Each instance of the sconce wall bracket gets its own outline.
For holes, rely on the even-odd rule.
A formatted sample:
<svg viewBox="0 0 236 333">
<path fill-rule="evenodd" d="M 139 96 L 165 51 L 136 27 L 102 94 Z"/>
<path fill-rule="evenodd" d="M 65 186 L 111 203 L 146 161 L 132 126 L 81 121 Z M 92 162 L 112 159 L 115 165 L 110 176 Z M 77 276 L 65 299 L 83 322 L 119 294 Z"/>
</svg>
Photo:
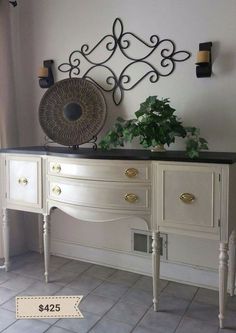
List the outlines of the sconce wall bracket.
<svg viewBox="0 0 236 333">
<path fill-rule="evenodd" d="M 47 77 L 43 77 L 39 78 L 39 84 L 41 88 L 48 88 L 54 84 L 54 79 L 52 70 L 52 66 L 54 62 L 53 60 L 45 60 L 43 63 L 44 68 L 47 68 L 48 70 L 48 75 Z"/>
<path fill-rule="evenodd" d="M 11 1 L 9 0 L 9 3 L 14 7 L 18 6 L 17 5 L 17 1 Z"/>
<path fill-rule="evenodd" d="M 201 51 L 205 51 L 209 52 L 209 56 L 207 60 L 207 61 L 196 62 L 197 67 L 196 68 L 196 75 L 198 78 L 205 77 L 211 77 L 212 71 L 212 59 L 211 54 L 212 42 L 205 42 L 199 44 L 199 54 Z"/>
</svg>

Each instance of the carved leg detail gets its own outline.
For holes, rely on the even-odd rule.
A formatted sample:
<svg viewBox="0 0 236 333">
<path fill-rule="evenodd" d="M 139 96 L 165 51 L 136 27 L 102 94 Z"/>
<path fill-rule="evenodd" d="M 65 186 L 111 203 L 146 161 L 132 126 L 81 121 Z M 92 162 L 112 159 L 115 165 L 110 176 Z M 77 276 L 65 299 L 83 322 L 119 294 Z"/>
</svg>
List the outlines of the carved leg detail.
<svg viewBox="0 0 236 333">
<path fill-rule="evenodd" d="M 44 257 L 45 271 L 44 276 L 45 274 L 45 282 L 48 283 L 49 279 L 49 270 L 50 252 L 50 232 L 49 217 L 48 215 L 44 215 L 43 218 L 44 223 L 43 226 L 43 230 L 44 248 Z"/>
<path fill-rule="evenodd" d="M 160 232 L 153 232 L 152 235 L 152 266 L 153 286 L 153 303 L 154 311 L 157 311 L 158 309 L 158 293 L 159 289 L 160 271 L 160 255 L 161 251 L 160 244 Z"/>
<path fill-rule="evenodd" d="M 227 288 L 228 268 L 228 244 L 226 243 L 220 243 L 219 267 L 219 322 L 220 328 L 223 328 L 224 326 L 225 311 L 227 292 Z"/>
<path fill-rule="evenodd" d="M 10 266 L 9 245 L 9 226 L 8 211 L 7 209 L 3 209 L 3 226 L 2 224 L 3 230 L 3 244 L 4 258 L 4 262 L 5 270 L 8 271 Z"/>
<path fill-rule="evenodd" d="M 42 254 L 43 254 L 44 250 L 43 249 L 43 222 L 42 215 L 39 214 L 38 217 L 38 225 L 39 241 L 39 253 Z"/>
<path fill-rule="evenodd" d="M 230 291 L 230 296 L 234 296 L 235 287 L 236 269 L 236 230 L 234 230 L 231 235 L 230 239 L 229 256 L 229 273 Z"/>
</svg>

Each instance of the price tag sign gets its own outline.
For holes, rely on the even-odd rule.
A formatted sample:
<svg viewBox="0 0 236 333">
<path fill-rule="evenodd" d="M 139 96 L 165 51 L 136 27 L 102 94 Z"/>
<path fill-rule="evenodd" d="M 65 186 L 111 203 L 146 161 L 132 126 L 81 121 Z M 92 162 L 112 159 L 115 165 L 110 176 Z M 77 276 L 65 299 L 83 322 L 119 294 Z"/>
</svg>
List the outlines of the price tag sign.
<svg viewBox="0 0 236 333">
<path fill-rule="evenodd" d="M 83 316 L 79 309 L 79 305 L 81 300 L 82 300 L 83 296 L 22 296 L 20 297 L 16 297 L 16 318 L 19 319 L 45 318 L 83 318 Z"/>
</svg>

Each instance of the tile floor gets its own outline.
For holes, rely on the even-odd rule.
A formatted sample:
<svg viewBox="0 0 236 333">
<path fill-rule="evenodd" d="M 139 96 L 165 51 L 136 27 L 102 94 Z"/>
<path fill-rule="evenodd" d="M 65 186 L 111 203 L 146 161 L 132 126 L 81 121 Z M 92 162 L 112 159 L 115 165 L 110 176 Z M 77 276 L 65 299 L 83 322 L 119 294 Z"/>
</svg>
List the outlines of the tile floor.
<svg viewBox="0 0 236 333">
<path fill-rule="evenodd" d="M 40 333 L 44 332 L 53 333 L 87 333 L 174 333 L 217 333 L 236 332 L 236 297 L 229 298 L 226 327 L 223 331 L 218 328 L 218 292 L 161 280 L 160 312 L 152 312 L 152 283 L 151 278 L 128 272 L 117 270 L 110 268 L 58 257 L 51 257 L 51 282 L 47 286 L 43 280 L 43 257 L 35 252 L 12 258 L 12 267 L 9 273 L 0 270 L 0 332 L 9 333 Z M 15 320 L 15 295 L 85 295 L 80 307 L 85 319 L 53 319 L 31 320 Z"/>
</svg>

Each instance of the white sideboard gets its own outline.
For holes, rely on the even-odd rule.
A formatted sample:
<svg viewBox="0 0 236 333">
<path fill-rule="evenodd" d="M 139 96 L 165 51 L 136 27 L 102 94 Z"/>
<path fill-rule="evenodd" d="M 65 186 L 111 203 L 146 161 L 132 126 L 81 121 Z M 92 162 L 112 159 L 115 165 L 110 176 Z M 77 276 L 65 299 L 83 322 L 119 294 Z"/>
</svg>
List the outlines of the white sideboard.
<svg viewBox="0 0 236 333">
<path fill-rule="evenodd" d="M 49 281 L 50 240 L 49 223 L 50 212 L 53 208 L 57 208 L 78 219 L 89 222 L 113 222 L 133 216 L 143 219 L 152 233 L 153 298 L 154 310 L 158 311 L 158 296 L 160 264 L 160 232 L 169 232 L 201 238 L 218 239 L 220 248 L 219 261 L 219 318 L 220 328 L 224 325 L 228 272 L 228 246 L 230 242 L 230 265 L 229 269 L 230 295 L 234 295 L 235 286 L 236 212 L 236 155 L 224 153 L 201 154 L 199 160 L 188 160 L 183 152 L 153 153 L 138 151 L 117 150 L 109 153 L 95 152 L 80 148 L 78 152 L 66 150 L 65 148 L 46 149 L 41 147 L 1 150 L 1 172 L 3 219 L 3 229 L 5 262 L 4 266 L 7 271 L 10 267 L 9 254 L 9 231 L 8 210 L 12 209 L 38 213 L 43 215 L 44 224 L 43 228 L 45 269 L 45 280 Z"/>
</svg>

